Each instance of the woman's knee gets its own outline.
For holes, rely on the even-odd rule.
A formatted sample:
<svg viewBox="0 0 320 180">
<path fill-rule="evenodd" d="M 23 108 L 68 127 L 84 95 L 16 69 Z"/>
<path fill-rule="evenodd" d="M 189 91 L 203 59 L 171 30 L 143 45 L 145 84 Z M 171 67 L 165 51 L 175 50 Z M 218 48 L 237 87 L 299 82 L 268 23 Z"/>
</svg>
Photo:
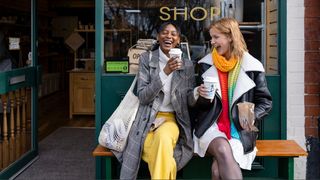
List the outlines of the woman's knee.
<svg viewBox="0 0 320 180">
<path fill-rule="evenodd" d="M 227 159 L 231 157 L 232 157 L 232 151 L 230 145 L 227 140 L 223 138 L 218 138 L 220 139 L 216 139 L 211 143 L 210 144 L 212 150 L 210 151 L 213 151 L 213 155 L 218 159 Z"/>
</svg>

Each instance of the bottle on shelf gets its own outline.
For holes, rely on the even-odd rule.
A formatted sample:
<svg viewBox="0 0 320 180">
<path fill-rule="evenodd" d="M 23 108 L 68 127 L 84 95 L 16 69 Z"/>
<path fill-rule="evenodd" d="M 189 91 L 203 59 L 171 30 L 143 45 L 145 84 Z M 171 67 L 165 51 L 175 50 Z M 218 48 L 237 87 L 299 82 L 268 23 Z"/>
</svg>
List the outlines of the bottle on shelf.
<svg viewBox="0 0 320 180">
<path fill-rule="evenodd" d="M 220 2 L 218 2 L 218 0 L 215 1 L 217 2 L 215 2 L 220 9 L 221 11 L 221 16 L 219 17 L 226 17 L 235 18 L 238 22 L 242 22 L 243 20 L 243 0 L 220 0 Z"/>
<path fill-rule="evenodd" d="M 234 17 L 235 13 L 234 14 L 235 11 L 232 4 L 229 4 L 226 10 L 225 9 L 226 15 L 226 17 L 233 18 L 235 18 L 235 15 Z"/>
</svg>

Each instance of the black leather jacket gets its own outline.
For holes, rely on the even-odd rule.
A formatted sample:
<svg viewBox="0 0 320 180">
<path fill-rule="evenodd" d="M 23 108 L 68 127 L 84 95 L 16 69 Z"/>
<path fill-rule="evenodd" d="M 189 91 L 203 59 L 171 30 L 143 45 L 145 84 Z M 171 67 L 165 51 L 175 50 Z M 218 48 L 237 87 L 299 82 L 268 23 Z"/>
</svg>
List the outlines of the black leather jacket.
<svg viewBox="0 0 320 180">
<path fill-rule="evenodd" d="M 256 126 L 268 113 L 272 107 L 272 100 L 271 95 L 268 89 L 264 72 L 256 71 L 247 71 L 246 73 L 254 82 L 256 86 L 240 96 L 233 105 L 231 109 L 232 113 L 232 118 L 237 129 L 240 135 L 240 139 L 243 145 L 244 149 L 244 153 L 249 153 L 254 149 L 256 140 L 258 135 L 258 132 L 251 132 L 243 130 L 239 122 L 238 115 L 238 109 L 236 105 L 237 103 L 246 101 L 247 102 L 251 102 L 255 104 L 255 110 L 254 108 Z M 195 135 L 199 138 L 203 135 L 208 128 L 218 119 L 220 115 L 222 110 L 222 106 L 221 97 L 216 93 L 213 102 L 200 96 L 195 107 L 196 112 L 194 125 L 195 131 Z M 199 77 L 208 69 L 212 66 L 204 63 L 200 63 Z M 203 83 L 202 78 L 199 82 Z"/>
</svg>

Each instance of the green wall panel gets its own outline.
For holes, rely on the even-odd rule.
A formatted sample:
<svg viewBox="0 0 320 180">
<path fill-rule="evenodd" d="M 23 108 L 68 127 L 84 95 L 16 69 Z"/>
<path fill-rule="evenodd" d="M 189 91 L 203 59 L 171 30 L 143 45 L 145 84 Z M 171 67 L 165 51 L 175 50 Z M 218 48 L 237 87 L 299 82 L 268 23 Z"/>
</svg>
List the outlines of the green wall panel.
<svg viewBox="0 0 320 180">
<path fill-rule="evenodd" d="M 273 106 L 271 111 L 268 116 L 264 119 L 263 124 L 262 135 L 261 139 L 281 139 L 281 108 L 280 103 L 281 99 L 280 94 L 280 76 L 267 76 L 267 79 L 268 87 L 272 96 Z M 285 111 L 282 113 L 285 113 L 286 109 L 282 110 Z"/>
<path fill-rule="evenodd" d="M 104 74 L 102 77 L 101 90 L 102 88 L 101 95 L 101 109 L 102 125 L 113 112 L 117 107 L 129 88 L 134 78 L 134 75 L 124 74 Z"/>
<path fill-rule="evenodd" d="M 101 122 L 97 123 L 96 124 L 96 131 L 99 132 L 105 121 L 111 116 L 113 112 L 117 107 L 129 88 L 134 78 L 134 75 L 124 74 L 103 74 L 101 77 Z M 102 161 L 102 158 L 97 158 L 98 164 L 97 162 L 96 179 L 105 179 L 105 173 L 106 165 L 105 161 Z M 112 178 L 117 179 L 119 175 L 119 172 L 120 166 L 116 159 L 114 157 L 111 162 L 112 166 L 112 171 L 111 169 L 112 174 Z"/>
</svg>

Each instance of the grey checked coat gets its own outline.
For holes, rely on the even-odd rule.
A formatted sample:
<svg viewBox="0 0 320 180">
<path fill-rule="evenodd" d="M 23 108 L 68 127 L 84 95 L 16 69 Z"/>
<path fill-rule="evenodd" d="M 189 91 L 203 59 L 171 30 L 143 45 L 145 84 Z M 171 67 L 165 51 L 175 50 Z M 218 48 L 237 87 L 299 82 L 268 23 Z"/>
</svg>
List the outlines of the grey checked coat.
<svg viewBox="0 0 320 180">
<path fill-rule="evenodd" d="M 126 148 L 122 153 L 114 152 L 115 155 L 122 164 L 121 166 L 120 179 L 136 179 L 141 159 L 144 141 L 152 123 L 155 118 L 159 108 L 163 100 L 164 94 L 162 90 L 162 83 L 159 74 L 160 70 L 159 63 L 159 49 L 152 51 L 151 60 L 149 57 L 149 52 L 143 53 L 140 58 L 139 70 L 137 82 L 138 82 L 137 91 L 138 97 L 140 101 L 140 105 L 137 114 L 130 131 Z M 184 64 L 182 69 L 173 72 L 171 90 L 171 100 L 176 114 L 176 118 L 180 132 L 178 141 L 174 151 L 174 158 L 175 158 L 178 170 L 182 168 L 191 158 L 193 154 L 193 143 L 191 131 L 191 124 L 188 111 L 188 105 L 192 107 L 196 102 L 193 95 L 193 89 L 195 85 L 194 68 L 191 61 L 184 59 Z"/>
</svg>

